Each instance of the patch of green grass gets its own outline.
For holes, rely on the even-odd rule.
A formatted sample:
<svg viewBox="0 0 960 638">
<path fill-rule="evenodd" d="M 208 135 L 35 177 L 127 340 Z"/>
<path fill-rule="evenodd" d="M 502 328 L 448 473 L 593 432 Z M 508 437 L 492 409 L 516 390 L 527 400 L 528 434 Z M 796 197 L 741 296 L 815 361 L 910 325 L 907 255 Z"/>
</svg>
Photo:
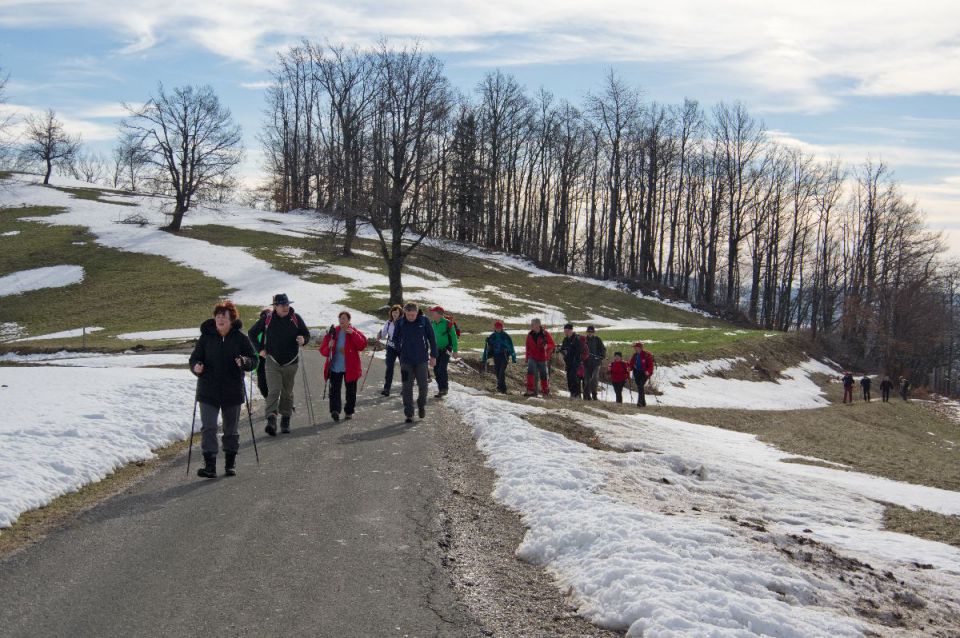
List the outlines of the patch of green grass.
<svg viewBox="0 0 960 638">
<path fill-rule="evenodd" d="M 11 171 L 0 171 L 0 180 L 5 180 L 10 178 L 13 174 Z"/>
<path fill-rule="evenodd" d="M 913 510 L 892 504 L 886 507 L 884 515 L 884 525 L 887 530 L 908 534 L 929 540 L 940 542 L 960 547 L 960 516 L 950 516 L 922 509 Z"/>
<path fill-rule="evenodd" d="M 100 203 L 122 206 L 137 206 L 137 202 L 127 202 L 108 199 L 104 199 L 105 195 L 121 196 L 128 197 L 132 196 L 130 193 L 122 191 L 104 188 L 84 187 L 73 187 L 47 186 L 51 188 L 70 194 L 72 198 L 93 201 Z"/>
<path fill-rule="evenodd" d="M 96 245 L 96 237 L 81 227 L 54 226 L 24 221 L 22 217 L 57 213 L 63 211 L 52 207 L 0 209 L 0 233 L 17 229 L 20 233 L 0 251 L 0 276 L 27 269 L 60 265 L 80 265 L 85 271 L 83 282 L 65 287 L 43 289 L 3 298 L 0 322 L 17 322 L 33 336 L 88 326 L 97 326 L 105 329 L 88 335 L 88 347 L 114 349 L 133 346 L 135 342 L 119 342 L 112 337 L 118 333 L 147 331 L 196 325 L 209 316 L 216 300 L 232 292 L 222 282 L 162 257 L 121 251 Z M 82 338 L 4 344 L 20 350 L 81 346 Z M 259 308 L 241 307 L 241 315 L 250 323 L 255 319 Z"/>
</svg>

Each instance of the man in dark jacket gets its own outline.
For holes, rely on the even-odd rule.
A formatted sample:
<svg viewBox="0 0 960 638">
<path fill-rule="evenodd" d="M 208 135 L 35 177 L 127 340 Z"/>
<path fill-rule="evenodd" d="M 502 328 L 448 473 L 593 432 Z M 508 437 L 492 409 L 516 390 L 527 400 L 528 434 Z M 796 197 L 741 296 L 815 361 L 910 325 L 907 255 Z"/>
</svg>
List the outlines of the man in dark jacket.
<svg viewBox="0 0 960 638">
<path fill-rule="evenodd" d="M 201 326 L 201 334 L 189 359 L 190 370 L 197 376 L 197 397 L 201 419 L 202 449 L 205 465 L 197 473 L 199 477 L 216 478 L 216 461 L 218 453 L 217 430 L 217 418 L 222 412 L 223 430 L 222 444 L 225 456 L 225 473 L 229 476 L 235 475 L 235 461 L 239 448 L 239 417 L 245 397 L 245 373 L 257 367 L 258 357 L 250 341 L 243 332 L 236 307 L 230 300 L 218 303 L 214 310 L 214 318 L 206 320 Z"/>
<path fill-rule="evenodd" d="M 275 436 L 277 415 L 281 415 L 281 432 L 289 433 L 292 414 L 294 410 L 294 390 L 299 364 L 300 348 L 310 340 L 310 332 L 302 318 L 295 312 L 287 295 L 282 293 L 273 297 L 273 312 L 265 315 L 251 328 L 248 334 L 251 341 L 260 344 L 260 356 L 265 359 L 268 393 L 265 410 L 267 421 L 265 430 L 268 435 Z"/>
<path fill-rule="evenodd" d="M 864 374 L 860 381 L 862 392 L 863 399 L 866 403 L 871 401 L 871 389 L 872 381 L 870 377 L 866 374 Z"/>
<path fill-rule="evenodd" d="M 881 381 L 880 385 L 882 396 L 882 402 L 889 402 L 890 394 L 894 384 L 888 375 L 884 375 L 883 379 Z"/>
<path fill-rule="evenodd" d="M 497 391 L 501 393 L 507 393 L 505 377 L 508 360 L 512 359 L 513 364 L 517 362 L 513 341 L 509 334 L 505 332 L 503 322 L 498 320 L 494 325 L 494 331 L 487 337 L 481 359 L 484 369 L 486 368 L 486 361 L 492 357 L 494 361 L 494 367 L 497 383 Z"/>
<path fill-rule="evenodd" d="M 574 332 L 572 324 L 568 323 L 564 327 L 564 339 L 561 344 L 560 351 L 565 364 L 568 389 L 571 398 L 581 398 L 581 381 L 578 375 L 579 368 L 583 361 L 583 343 L 579 335 Z"/>
<path fill-rule="evenodd" d="M 396 323 L 394 331 L 394 344 L 400 365 L 402 385 L 402 396 L 406 423 L 412 423 L 414 414 L 413 385 L 415 379 L 418 385 L 417 407 L 419 418 L 425 418 L 428 387 L 428 363 L 431 368 L 436 365 L 438 350 L 436 336 L 429 320 L 420 313 L 417 304 L 409 303 L 404 306 L 404 314 Z"/>
<path fill-rule="evenodd" d="M 843 374 L 842 383 L 844 391 L 843 400 L 844 404 L 848 403 L 853 404 L 853 389 L 855 381 L 854 377 L 851 372 L 848 371 Z"/>
<path fill-rule="evenodd" d="M 587 327 L 587 334 L 585 342 L 587 353 L 587 357 L 584 361 L 584 398 L 590 400 L 597 400 L 598 396 L 599 374 L 601 365 L 606 355 L 605 345 L 600 337 L 596 333 L 593 325 Z"/>
</svg>

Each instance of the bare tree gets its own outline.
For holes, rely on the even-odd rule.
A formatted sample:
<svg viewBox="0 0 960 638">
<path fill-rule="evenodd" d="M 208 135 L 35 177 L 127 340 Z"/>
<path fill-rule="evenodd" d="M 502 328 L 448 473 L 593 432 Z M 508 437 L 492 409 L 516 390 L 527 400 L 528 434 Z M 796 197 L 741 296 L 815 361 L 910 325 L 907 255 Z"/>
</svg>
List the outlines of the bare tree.
<svg viewBox="0 0 960 638">
<path fill-rule="evenodd" d="M 148 166 L 149 154 L 144 145 L 140 143 L 140 139 L 138 135 L 129 131 L 121 132 L 117 144 L 112 151 L 112 163 L 111 180 L 114 188 L 124 187 L 132 191 L 138 191 L 142 175 Z"/>
<path fill-rule="evenodd" d="M 167 230 L 179 232 L 183 217 L 196 200 L 203 200 L 205 195 L 219 192 L 223 185 L 228 184 L 232 173 L 242 159 L 241 130 L 209 85 L 198 87 L 190 86 L 178 87 L 168 94 L 160 84 L 156 95 L 151 97 L 141 108 L 124 104 L 131 116 L 122 122 L 124 132 L 131 134 L 145 154 L 146 161 L 157 169 L 157 178 L 172 192 L 175 202 L 172 218 Z"/>
<path fill-rule="evenodd" d="M 64 130 L 63 123 L 57 118 L 54 109 L 49 109 L 41 115 L 34 115 L 26 117 L 26 142 L 22 149 L 21 155 L 25 160 L 42 162 L 45 167 L 45 174 L 43 184 L 47 185 L 54 166 L 63 164 L 68 165 L 73 159 L 80 147 L 81 141 L 79 136 L 71 136 Z"/>
<path fill-rule="evenodd" d="M 0 160 L 4 160 L 11 145 L 8 136 L 8 131 L 13 121 L 13 113 L 4 114 L 0 113 Z M 9 80 L 9 74 L 0 66 L 0 106 L 4 105 L 7 100 L 6 88 Z"/>
<path fill-rule="evenodd" d="M 68 165 L 64 165 L 62 169 L 76 179 L 82 181 L 93 184 L 105 183 L 108 178 L 109 170 L 106 162 L 102 154 L 88 151 L 80 150 L 75 155 L 73 159 Z"/>
</svg>

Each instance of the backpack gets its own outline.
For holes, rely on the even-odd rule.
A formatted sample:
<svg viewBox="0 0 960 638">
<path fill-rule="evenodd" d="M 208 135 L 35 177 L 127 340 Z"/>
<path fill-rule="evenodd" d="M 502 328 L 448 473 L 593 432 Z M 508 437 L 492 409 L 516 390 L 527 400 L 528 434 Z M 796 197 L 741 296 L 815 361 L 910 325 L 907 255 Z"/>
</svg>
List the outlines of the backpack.
<svg viewBox="0 0 960 638">
<path fill-rule="evenodd" d="M 264 331 L 267 330 L 272 320 L 274 313 L 270 311 L 265 318 Z M 299 328 L 299 323 L 296 314 L 291 307 L 290 314 L 292 323 L 295 327 Z"/>
<path fill-rule="evenodd" d="M 581 360 L 586 361 L 590 359 L 590 354 L 588 344 L 585 336 L 580 335 L 581 349 Z"/>
<path fill-rule="evenodd" d="M 444 315 L 444 318 L 447 322 L 447 329 L 448 341 L 451 333 L 451 325 L 455 333 L 458 339 L 459 339 L 462 333 L 461 330 L 452 315 Z"/>
</svg>

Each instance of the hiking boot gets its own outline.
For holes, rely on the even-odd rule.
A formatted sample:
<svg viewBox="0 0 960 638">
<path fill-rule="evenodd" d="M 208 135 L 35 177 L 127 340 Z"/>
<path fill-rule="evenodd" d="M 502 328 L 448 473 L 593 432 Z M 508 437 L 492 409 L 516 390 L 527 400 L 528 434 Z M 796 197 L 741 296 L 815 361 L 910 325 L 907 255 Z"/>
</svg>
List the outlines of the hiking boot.
<svg viewBox="0 0 960 638">
<path fill-rule="evenodd" d="M 265 427 L 265 432 L 270 436 L 276 436 L 277 432 L 276 421 L 276 415 L 271 415 L 267 417 L 267 424 Z"/>
<path fill-rule="evenodd" d="M 340 418 L 340 416 L 338 412 L 332 412 L 331 414 L 331 418 L 332 418 L 334 422 L 339 422 Z"/>
<path fill-rule="evenodd" d="M 440 390 L 435 396 L 435 398 L 440 399 L 447 395 L 447 391 L 445 390 Z"/>
<path fill-rule="evenodd" d="M 533 397 L 537 396 L 537 393 L 528 391 L 523 394 L 524 397 Z"/>
<path fill-rule="evenodd" d="M 347 420 L 351 420 L 353 415 L 351 414 L 345 414 L 344 419 Z"/>
<path fill-rule="evenodd" d="M 426 411 L 425 407 L 419 407 L 418 410 L 418 415 L 420 419 L 421 419 L 425 418 L 426 412 Z"/>
<path fill-rule="evenodd" d="M 408 416 L 408 417 L 405 418 L 405 423 L 408 424 L 413 423 L 413 417 Z"/>
<path fill-rule="evenodd" d="M 385 397 L 389 397 L 390 395 L 390 390 L 386 389 L 383 389 L 380 394 Z"/>
<path fill-rule="evenodd" d="M 225 476 L 236 476 L 236 471 L 235 467 L 237 454 L 235 453 L 225 453 Z"/>
<path fill-rule="evenodd" d="M 291 416 L 287 415 L 281 417 L 281 433 L 290 433 L 291 429 L 290 426 L 291 420 Z"/>
<path fill-rule="evenodd" d="M 204 478 L 217 478 L 216 469 L 216 455 L 205 455 L 204 458 L 205 465 L 197 470 L 197 476 Z"/>
</svg>

